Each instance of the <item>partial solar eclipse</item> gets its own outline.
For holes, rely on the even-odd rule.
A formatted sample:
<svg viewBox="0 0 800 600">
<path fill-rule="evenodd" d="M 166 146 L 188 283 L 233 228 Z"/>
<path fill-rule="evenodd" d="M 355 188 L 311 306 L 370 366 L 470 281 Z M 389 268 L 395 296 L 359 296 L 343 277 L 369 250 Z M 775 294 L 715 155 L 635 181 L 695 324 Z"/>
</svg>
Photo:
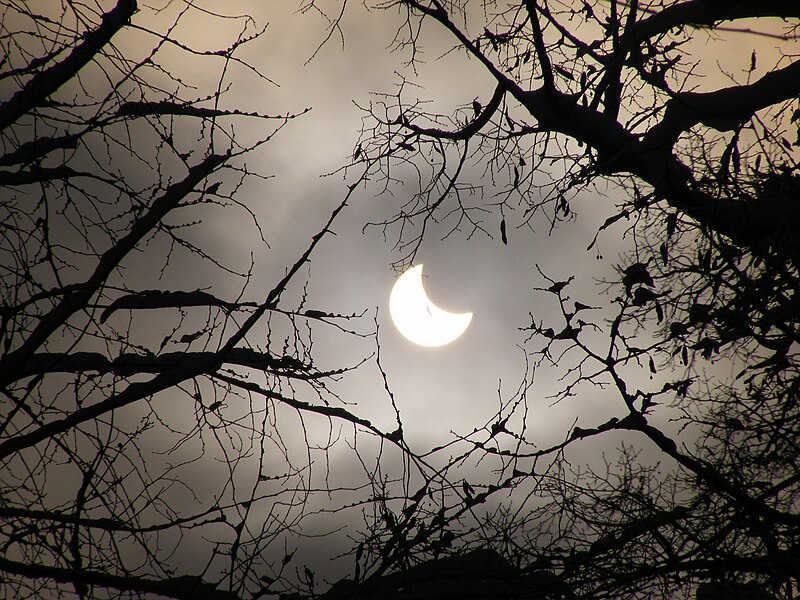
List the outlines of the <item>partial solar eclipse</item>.
<svg viewBox="0 0 800 600">
<path fill-rule="evenodd" d="M 423 265 L 420 264 L 404 272 L 397 280 L 390 295 L 389 308 L 392 319 L 399 332 L 413 343 L 424 346 L 441 346 L 452 342 L 464 333 L 472 320 L 472 313 L 450 313 L 435 306 L 428 298 L 423 286 L 422 279 Z"/>
</svg>

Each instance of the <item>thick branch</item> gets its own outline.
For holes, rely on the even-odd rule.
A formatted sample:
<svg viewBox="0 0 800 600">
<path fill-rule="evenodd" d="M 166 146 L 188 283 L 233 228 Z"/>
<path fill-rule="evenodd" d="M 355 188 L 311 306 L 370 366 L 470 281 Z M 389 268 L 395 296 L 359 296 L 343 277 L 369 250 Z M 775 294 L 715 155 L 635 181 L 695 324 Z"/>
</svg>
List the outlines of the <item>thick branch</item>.
<svg viewBox="0 0 800 600">
<path fill-rule="evenodd" d="M 374 433 L 380 437 L 387 438 L 388 434 L 382 432 L 368 420 L 360 417 L 341 407 L 315 405 L 268 390 L 253 382 L 239 379 L 218 373 L 215 378 L 237 387 L 281 402 L 299 411 L 310 412 L 332 418 L 338 418 L 363 427 Z"/>
<path fill-rule="evenodd" d="M 150 397 L 201 373 L 213 370 L 218 359 L 211 355 L 206 362 L 182 363 L 177 367 L 160 374 L 147 381 L 132 383 L 120 393 L 112 395 L 100 402 L 78 409 L 62 419 L 51 421 L 28 433 L 16 435 L 0 444 L 0 460 L 14 453 L 37 444 L 67 431 L 81 424 L 95 419 L 99 416 L 129 405 L 142 399 Z"/>
<path fill-rule="evenodd" d="M 643 143 L 646 149 L 671 148 L 681 134 L 701 123 L 719 131 L 729 131 L 735 129 L 750 118 L 755 112 L 800 95 L 800 60 L 783 68 L 768 73 L 752 84 L 730 87 L 703 93 L 687 92 L 678 94 L 668 101 L 663 119 L 644 136 Z"/>
<path fill-rule="evenodd" d="M 640 540 L 645 534 L 651 534 L 661 528 L 680 521 L 690 514 L 691 510 L 684 506 L 677 506 L 670 510 L 660 510 L 646 516 L 624 524 L 619 530 L 592 543 L 589 552 L 590 556 L 596 556 L 619 549 L 636 540 Z"/>
<path fill-rule="evenodd" d="M 774 522 L 797 526 L 800 522 L 800 516 L 780 511 L 747 495 L 743 490 L 732 484 L 711 467 L 701 461 L 679 451 L 675 442 L 658 429 L 647 422 L 644 416 L 638 413 L 632 413 L 618 423 L 619 428 L 642 432 L 664 452 L 690 471 L 702 477 L 717 490 L 735 501 L 747 511 L 763 515 Z"/>
<path fill-rule="evenodd" d="M 786 220 L 776 220 L 760 214 L 755 221 L 751 205 L 710 196 L 696 189 L 690 170 L 672 155 L 672 146 L 681 133 L 700 123 L 722 130 L 727 130 L 741 123 L 759 110 L 797 96 L 800 91 L 800 61 L 766 75 L 752 84 L 703 93 L 683 93 L 670 101 L 662 121 L 642 138 L 625 129 L 614 117 L 615 109 L 612 101 L 607 115 L 579 103 L 578 96 L 567 95 L 547 84 L 536 90 L 524 90 L 477 51 L 473 44 L 451 20 L 438 3 L 434 9 L 410 0 L 405 4 L 435 19 L 456 37 L 460 43 L 480 60 L 502 88 L 517 99 L 538 122 L 540 129 L 561 133 L 587 144 L 597 151 L 597 172 L 607 174 L 628 173 L 636 176 L 653 186 L 668 203 L 702 225 L 727 237 L 740 246 L 757 247 L 764 238 L 772 237 Z M 697 0 L 674 5 L 697 20 L 708 19 L 713 23 L 724 18 L 739 18 L 751 10 L 756 16 L 798 14 L 798 8 L 783 9 L 780 2 L 768 1 L 750 10 L 742 2 L 731 3 L 719 0 Z M 800 250 L 789 241 L 783 244 L 787 257 L 798 257 Z M 629 40 L 636 38 L 628 33 L 636 28 L 629 22 L 623 37 Z M 535 2 L 527 3 L 532 22 L 536 11 Z M 675 7 L 671 19 L 682 13 Z"/>
<path fill-rule="evenodd" d="M 0 444 L 0 460 L 25 448 L 31 447 L 101 415 L 149 397 L 198 375 L 214 373 L 225 360 L 226 356 L 236 351 L 236 346 L 262 317 L 266 311 L 274 308 L 289 282 L 305 263 L 318 243 L 330 229 L 335 218 L 344 208 L 357 186 L 352 183 L 345 198 L 332 212 L 325 226 L 317 233 L 301 256 L 268 294 L 266 299 L 229 338 L 218 352 L 211 353 L 191 363 L 182 362 L 174 368 L 160 374 L 145 382 L 134 382 L 121 392 L 93 405 L 79 409 L 62 419 L 49 422 L 30 432 L 11 438 Z M 101 258 L 97 271 L 102 273 L 105 262 L 112 268 L 127 250 L 117 257 L 116 253 L 121 244 L 126 249 L 128 238 L 135 237 L 133 244 L 150 228 L 148 215 L 159 210 L 160 202 L 169 197 L 172 186 L 163 197 L 155 202 L 150 212 L 133 226 L 131 233 Z M 15 370 L 23 368 L 26 360 L 30 359 L 36 346 L 29 351 L 26 344 L 11 355 L 2 364 L 4 371 L 0 373 L 0 384 L 5 385 L 16 378 Z M 59 310 L 68 317 L 76 309 L 71 306 L 67 297 L 61 304 L 48 314 L 32 336 Z M 226 158 L 212 155 L 198 167 L 207 163 L 210 170 Z M 73 293 L 86 301 L 91 297 L 92 286 L 87 293 L 82 289 Z M 181 190 L 189 178 L 175 185 Z M 60 322 L 48 324 L 55 330 Z M 139 232 L 140 226 L 149 228 Z M 108 259 L 108 254 L 113 252 L 114 256 Z M 186 193 L 195 186 L 196 180 Z"/>
<path fill-rule="evenodd" d="M 534 45 L 539 62 L 540 68 L 545 89 L 550 93 L 556 90 L 552 67 L 544 40 L 543 33 L 539 24 L 538 15 L 539 10 L 535 0 L 526 0 L 525 4 L 531 26 Z"/>
<path fill-rule="evenodd" d="M 60 582 L 75 583 L 113 589 L 154 594 L 182 600 L 238 600 L 238 596 L 231 592 L 218 590 L 211 584 L 203 582 L 199 577 L 187 576 L 164 580 L 149 579 L 127 575 L 123 576 L 97 571 L 83 570 L 77 571 L 72 569 L 29 563 L 24 563 L 10 560 L 0 556 L 0 570 L 30 578 L 41 579 L 49 579 Z"/>
<path fill-rule="evenodd" d="M 196 526 L 211 523 L 218 523 L 224 521 L 224 517 L 217 508 L 212 508 L 201 513 L 182 517 L 173 517 L 166 522 L 139 527 L 132 525 L 127 521 L 108 517 L 94 518 L 82 517 L 76 514 L 71 514 L 48 510 L 24 509 L 16 507 L 0 506 L 0 518 L 16 520 L 33 520 L 39 522 L 55 523 L 73 525 L 107 531 L 117 531 L 131 533 L 144 533 L 161 531 L 188 525 Z M 218 513 L 218 516 L 209 517 L 210 513 Z"/>
<path fill-rule="evenodd" d="M 766 210 L 754 215 L 753 207 L 744 202 L 737 202 L 705 194 L 695 188 L 690 170 L 672 154 L 672 145 L 668 139 L 659 145 L 658 140 L 673 130 L 668 124 L 674 122 L 676 127 L 693 124 L 690 118 L 665 118 L 661 130 L 641 140 L 610 116 L 578 103 L 576 98 L 558 91 L 542 88 L 531 91 L 522 90 L 516 83 L 505 80 L 506 88 L 538 122 L 541 128 L 564 134 L 587 144 L 597 151 L 597 171 L 608 174 L 629 173 L 652 185 L 669 204 L 704 226 L 725 236 L 738 245 L 745 247 L 756 247 L 762 239 L 770 237 L 791 218 L 775 219 Z M 694 116 L 702 115 L 703 121 L 712 121 L 711 106 L 716 103 L 728 103 L 742 111 L 755 110 L 776 101 L 776 93 L 782 99 L 800 88 L 800 60 L 789 67 L 777 72 L 775 78 L 765 77 L 748 87 L 755 97 L 749 100 L 746 92 L 739 94 L 739 87 L 703 95 L 695 94 L 690 102 L 695 108 Z M 800 255 L 800 249 L 789 246 L 784 249 L 788 257 Z M 718 117 L 720 121 L 742 113 L 732 111 Z"/>
<path fill-rule="evenodd" d="M 800 4 L 783 0 L 761 0 L 757 2 L 736 0 L 690 0 L 669 6 L 640 21 L 635 28 L 634 39 L 637 43 L 650 38 L 667 33 L 671 28 L 683 26 L 712 26 L 720 22 L 753 17 L 772 17 L 795 18 L 800 17 Z"/>
<path fill-rule="evenodd" d="M 0 157 L 0 166 L 17 165 L 31 162 L 38 158 L 46 156 L 49 152 L 60 149 L 69 148 L 77 148 L 79 138 L 92 128 L 88 127 L 78 132 L 52 137 L 40 136 L 33 140 L 20 144 L 16 149 L 1 156 Z"/>
<path fill-rule="evenodd" d="M 300 113 L 277 116 L 263 115 L 259 113 L 198 107 L 189 102 L 181 103 L 164 101 L 156 102 L 133 101 L 122 103 L 114 114 L 104 119 L 95 118 L 87 120 L 84 128 L 80 131 L 52 137 L 40 136 L 33 140 L 23 143 L 16 149 L 0 157 L 0 166 L 25 164 L 45 156 L 54 150 L 77 147 L 79 140 L 90 131 L 103 128 L 117 121 L 126 121 L 132 118 L 153 116 L 157 117 L 168 116 L 194 117 L 204 119 L 232 116 L 247 116 L 265 119 L 289 119 L 307 112 L 308 108 Z"/>
<path fill-rule="evenodd" d="M 34 184 L 43 184 L 50 181 L 59 180 L 66 180 L 74 178 L 87 178 L 101 181 L 119 190 L 124 192 L 120 182 L 100 175 L 101 174 L 84 171 L 77 171 L 66 165 L 63 164 L 56 167 L 37 167 L 26 170 L 11 171 L 5 170 L 0 170 L 0 186 L 20 186 Z"/>
<path fill-rule="evenodd" d="M 198 107 L 188 102 L 180 103 L 165 101 L 151 102 L 137 101 L 123 103 L 117 111 L 116 117 L 143 116 L 161 116 L 165 115 L 188 116 L 211 119 L 228 116 L 248 116 L 269 119 L 273 118 L 282 119 L 287 119 L 297 115 L 288 114 L 284 116 L 271 116 L 253 112 L 245 112 L 237 109 L 231 110 L 225 110 L 213 108 Z"/>
<path fill-rule="evenodd" d="M 189 292 L 179 291 L 144 290 L 137 293 L 123 296 L 115 300 L 102 313 L 100 319 L 101 323 L 106 321 L 115 310 L 126 309 L 138 310 L 144 309 L 173 308 L 199 306 L 214 306 L 230 310 L 238 309 L 242 304 L 231 303 L 220 299 L 206 292 L 199 290 Z"/>
<path fill-rule="evenodd" d="M 200 163 L 192 167 L 185 178 L 167 188 L 163 194 L 151 204 L 151 209 L 133 224 L 128 234 L 102 255 L 92 276 L 82 285 L 73 292 L 65 296 L 58 305 L 42 318 L 35 330 L 30 334 L 22 346 L 6 356 L 0 364 L 0 387 L 15 379 L 15 374 L 54 331 L 64 323 L 71 315 L 85 307 L 91 297 L 121 261 L 138 243 L 142 238 L 154 228 L 161 219 L 179 204 L 182 199 L 194 190 L 195 186 L 225 161 L 227 157 L 223 155 L 210 155 Z"/>
<path fill-rule="evenodd" d="M 435 128 L 425 128 L 419 127 L 411 123 L 405 123 L 406 127 L 418 134 L 431 136 L 438 139 L 459 140 L 467 140 L 480 131 L 489 121 L 498 108 L 505 93 L 505 89 L 502 85 L 498 85 L 490 101 L 475 119 L 459 130 L 452 132 Z"/>
<path fill-rule="evenodd" d="M 31 376 L 57 372 L 66 373 L 96 372 L 101 374 L 110 373 L 121 376 L 162 373 L 182 365 L 198 364 L 206 364 L 217 356 L 217 352 L 192 352 L 180 351 L 157 355 L 123 354 L 113 359 L 95 352 L 51 353 L 36 353 L 15 374 L 16 381 Z M 307 372 L 310 368 L 298 360 L 290 356 L 277 357 L 247 348 L 235 348 L 225 356 L 223 363 L 271 371 L 279 371 L 284 375 L 286 371 Z"/>
<path fill-rule="evenodd" d="M 51 168 L 38 168 L 27 170 L 10 171 L 4 170 L 0 170 L 0 186 L 19 186 L 45 182 L 60 179 L 66 179 L 83 176 L 83 177 L 96 178 L 97 174 L 76 171 L 70 167 L 65 165 L 61 165 Z"/>
<path fill-rule="evenodd" d="M 75 75 L 94 58 L 97 54 L 130 19 L 137 8 L 136 0 L 118 0 L 117 5 L 103 16 L 101 23 L 95 30 L 86 33 L 82 42 L 64 60 L 37 74 L 18 92 L 9 100 L 0 106 L 0 131 L 2 131 L 41 103 Z"/>
</svg>

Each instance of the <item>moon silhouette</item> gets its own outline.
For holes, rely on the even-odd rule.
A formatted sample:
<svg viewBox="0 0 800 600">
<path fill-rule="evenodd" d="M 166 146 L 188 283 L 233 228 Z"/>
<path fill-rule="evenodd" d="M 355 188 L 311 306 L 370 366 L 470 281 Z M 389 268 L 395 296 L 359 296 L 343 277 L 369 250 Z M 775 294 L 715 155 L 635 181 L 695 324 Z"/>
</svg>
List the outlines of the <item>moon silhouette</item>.
<svg viewBox="0 0 800 600">
<path fill-rule="evenodd" d="M 423 286 L 422 279 L 423 264 L 420 264 L 404 272 L 397 280 L 390 295 L 389 308 L 392 319 L 399 332 L 413 343 L 424 346 L 440 346 L 452 342 L 464 333 L 472 320 L 472 313 L 450 313 L 435 306 L 428 298 Z"/>
</svg>

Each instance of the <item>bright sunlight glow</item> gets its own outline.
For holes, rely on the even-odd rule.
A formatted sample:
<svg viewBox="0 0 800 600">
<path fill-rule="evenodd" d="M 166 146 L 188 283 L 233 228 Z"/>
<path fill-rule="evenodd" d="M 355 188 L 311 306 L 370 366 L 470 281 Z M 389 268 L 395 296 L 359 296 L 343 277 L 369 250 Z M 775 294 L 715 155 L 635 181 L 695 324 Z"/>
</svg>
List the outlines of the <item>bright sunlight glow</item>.
<svg viewBox="0 0 800 600">
<path fill-rule="evenodd" d="M 415 344 L 426 346 L 441 346 L 449 343 L 461 336 L 470 324 L 472 317 L 472 312 L 458 314 L 445 311 L 435 306 L 427 297 L 422 282 L 422 264 L 405 271 L 395 283 L 390 296 L 389 308 L 393 322 L 401 334 Z"/>
</svg>

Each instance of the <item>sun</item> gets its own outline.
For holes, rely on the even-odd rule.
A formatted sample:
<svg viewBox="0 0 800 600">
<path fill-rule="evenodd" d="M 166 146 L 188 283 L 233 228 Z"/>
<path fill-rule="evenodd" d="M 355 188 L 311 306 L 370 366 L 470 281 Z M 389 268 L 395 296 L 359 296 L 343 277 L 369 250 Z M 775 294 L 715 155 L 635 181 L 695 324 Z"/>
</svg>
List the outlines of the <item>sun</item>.
<svg viewBox="0 0 800 600">
<path fill-rule="evenodd" d="M 428 298 L 423 286 L 422 279 L 423 264 L 420 264 L 404 272 L 397 280 L 390 295 L 389 308 L 392 319 L 399 332 L 410 341 L 419 345 L 432 347 L 445 345 L 455 340 L 463 334 L 471 322 L 473 313 L 450 313 L 435 306 Z"/>
</svg>

